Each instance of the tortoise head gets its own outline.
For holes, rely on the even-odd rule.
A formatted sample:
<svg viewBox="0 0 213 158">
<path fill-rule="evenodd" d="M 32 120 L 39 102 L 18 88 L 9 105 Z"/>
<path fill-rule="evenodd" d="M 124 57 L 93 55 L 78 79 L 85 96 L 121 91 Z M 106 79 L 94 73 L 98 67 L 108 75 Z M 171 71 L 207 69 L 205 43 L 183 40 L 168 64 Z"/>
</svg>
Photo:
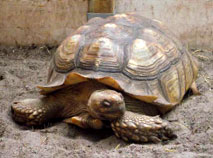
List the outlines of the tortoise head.
<svg viewBox="0 0 213 158">
<path fill-rule="evenodd" d="M 106 89 L 104 90 L 98 90 L 93 92 L 90 97 L 88 101 L 88 107 L 90 115 L 96 118 L 103 120 L 114 120 L 121 117 L 124 114 L 125 110 L 125 105 L 124 98 L 121 93 L 111 90 Z"/>
</svg>

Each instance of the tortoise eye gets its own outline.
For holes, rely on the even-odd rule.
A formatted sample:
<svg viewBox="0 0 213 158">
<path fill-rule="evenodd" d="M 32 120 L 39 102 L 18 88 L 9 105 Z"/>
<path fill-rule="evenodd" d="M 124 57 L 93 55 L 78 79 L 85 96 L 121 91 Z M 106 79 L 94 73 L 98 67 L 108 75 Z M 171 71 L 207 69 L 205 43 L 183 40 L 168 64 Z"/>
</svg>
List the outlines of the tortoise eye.
<svg viewBox="0 0 213 158">
<path fill-rule="evenodd" d="M 112 106 L 111 102 L 110 102 L 107 100 L 103 100 L 101 104 L 105 107 L 111 107 Z"/>
</svg>

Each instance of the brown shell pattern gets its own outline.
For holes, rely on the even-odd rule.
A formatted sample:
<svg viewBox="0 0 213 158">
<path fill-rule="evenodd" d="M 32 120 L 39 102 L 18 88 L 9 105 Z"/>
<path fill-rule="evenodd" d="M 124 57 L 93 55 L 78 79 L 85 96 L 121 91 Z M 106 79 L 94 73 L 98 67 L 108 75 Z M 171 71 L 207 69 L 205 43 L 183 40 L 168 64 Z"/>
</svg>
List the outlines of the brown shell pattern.
<svg viewBox="0 0 213 158">
<path fill-rule="evenodd" d="M 86 25 L 82 26 L 78 29 L 62 43 L 55 54 L 53 61 L 54 63 L 50 70 L 49 83 L 42 88 L 44 91 L 48 91 L 48 88 L 59 87 L 65 84 L 72 84 L 90 79 L 95 79 L 105 84 L 124 91 L 137 98 L 147 102 L 151 102 L 169 108 L 180 102 L 184 95 L 196 78 L 198 69 L 196 61 L 192 57 L 182 45 L 180 41 L 159 21 L 145 18 L 135 14 L 118 14 L 107 19 L 95 18 L 89 21 Z M 60 75 L 62 79 L 59 83 Z"/>
</svg>

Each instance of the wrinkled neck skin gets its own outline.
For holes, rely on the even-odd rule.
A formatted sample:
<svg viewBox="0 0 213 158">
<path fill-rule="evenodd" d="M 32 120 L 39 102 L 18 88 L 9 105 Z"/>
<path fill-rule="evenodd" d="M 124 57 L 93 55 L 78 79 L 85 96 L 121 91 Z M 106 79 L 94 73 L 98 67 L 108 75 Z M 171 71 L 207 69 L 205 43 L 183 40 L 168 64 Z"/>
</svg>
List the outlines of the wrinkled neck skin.
<svg viewBox="0 0 213 158">
<path fill-rule="evenodd" d="M 73 85 L 62 89 L 52 93 L 47 96 L 47 98 L 50 98 L 46 100 L 51 100 L 51 101 L 54 105 L 55 106 L 59 106 L 63 109 L 59 111 L 59 116 L 62 118 L 67 118 L 78 115 L 85 111 L 86 112 L 88 112 L 88 106 L 87 106 L 89 98 L 94 91 L 103 89 L 107 89 L 108 88 L 104 85 L 100 83 L 93 81 L 88 81 Z"/>
<path fill-rule="evenodd" d="M 89 81 L 83 82 L 78 84 L 67 87 L 53 93 L 47 98 L 47 102 L 49 100 L 53 104 L 52 109 L 56 109 L 58 107 L 62 109 L 55 112 L 55 113 L 59 113 L 59 117 L 63 118 L 67 118 L 78 115 L 85 112 L 90 114 L 92 117 L 103 120 L 110 120 L 115 119 L 120 117 L 124 114 L 125 108 L 125 103 L 122 94 L 114 90 L 112 90 L 106 86 L 96 81 L 91 80 Z"/>
<path fill-rule="evenodd" d="M 124 114 L 125 110 L 128 110 L 142 114 L 153 115 L 151 116 L 157 115 L 160 113 L 159 112 L 155 106 L 143 102 L 133 98 L 125 94 L 121 94 L 121 93 L 114 90 L 110 90 L 110 88 L 96 81 L 91 80 L 89 81 L 83 82 L 78 84 L 67 87 L 50 94 L 50 95 L 46 97 L 50 99 L 46 99 L 48 100 L 52 103 L 55 108 L 60 107 L 57 109 L 62 109 L 57 111 L 58 114 L 60 118 L 67 118 L 78 115 L 84 112 L 89 112 L 92 117 L 104 120 L 112 120 L 120 117 Z M 98 113 L 96 113 L 93 109 L 88 106 L 92 103 L 90 103 L 90 98 L 95 92 L 99 92 L 100 91 L 108 91 L 109 93 L 108 95 L 114 104 L 115 101 L 118 106 L 114 106 L 115 104 L 111 107 L 110 106 L 110 110 L 106 111 L 107 107 L 98 108 Z M 102 98 L 107 96 L 103 95 L 102 97 L 99 96 L 100 99 L 105 100 Z M 98 107 L 101 103 L 97 103 Z M 102 113 L 104 113 L 107 115 L 102 115 Z"/>
</svg>

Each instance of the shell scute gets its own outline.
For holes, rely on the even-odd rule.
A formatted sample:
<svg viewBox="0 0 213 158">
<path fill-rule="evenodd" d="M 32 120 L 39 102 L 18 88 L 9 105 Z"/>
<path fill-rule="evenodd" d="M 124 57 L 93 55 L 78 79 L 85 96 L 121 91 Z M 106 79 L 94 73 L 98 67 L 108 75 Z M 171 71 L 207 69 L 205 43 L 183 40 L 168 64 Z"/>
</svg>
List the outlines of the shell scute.
<svg viewBox="0 0 213 158">
<path fill-rule="evenodd" d="M 56 66 L 58 70 L 64 72 L 69 71 L 69 70 L 74 68 L 75 67 L 75 63 L 74 60 L 76 55 L 80 48 L 81 43 L 84 41 L 84 36 L 77 34 L 68 38 L 64 41 L 62 45 L 60 45 L 55 54 L 54 61 Z"/>
<path fill-rule="evenodd" d="M 116 44 L 111 40 L 107 38 L 103 37 L 96 39 L 89 45 L 85 46 L 83 50 L 81 51 L 79 55 L 79 67 L 86 69 L 100 71 L 98 70 L 107 71 L 120 71 L 122 63 L 122 52 L 120 49 L 119 45 Z"/>
</svg>

